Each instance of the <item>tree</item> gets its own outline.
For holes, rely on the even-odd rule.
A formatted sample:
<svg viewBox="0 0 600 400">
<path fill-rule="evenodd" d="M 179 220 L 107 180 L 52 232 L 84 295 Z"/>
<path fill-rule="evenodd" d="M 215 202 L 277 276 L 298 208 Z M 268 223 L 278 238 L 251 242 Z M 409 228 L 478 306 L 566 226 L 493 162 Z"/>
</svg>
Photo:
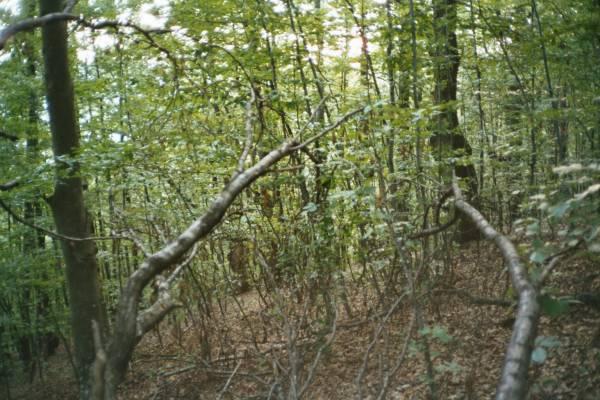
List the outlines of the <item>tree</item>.
<svg viewBox="0 0 600 400">
<path fill-rule="evenodd" d="M 75 347 L 75 357 L 80 388 L 80 398 L 85 399 L 90 397 L 92 384 L 90 374 L 91 366 L 95 359 L 94 336 L 92 321 L 96 321 L 102 333 L 106 330 L 105 311 L 101 297 L 95 243 L 87 238 L 91 235 L 91 219 L 84 202 L 82 178 L 79 173 L 79 167 L 75 157 L 79 149 L 80 135 L 72 81 L 69 68 L 69 60 L 67 38 L 67 21 L 58 21 L 42 26 L 42 33 L 45 80 L 53 150 L 56 167 L 56 181 L 53 194 L 48 200 L 51 207 L 57 231 L 61 235 L 77 239 L 69 239 L 61 240 L 61 246 L 64 257 L 71 312 L 71 325 Z M 63 11 L 63 2 L 51 0 L 39 0 L 40 12 L 42 16 Z"/>
<path fill-rule="evenodd" d="M 468 9 L 453 0 L 427 2 L 209 0 L 202 2 L 116 3 L 110 0 L 77 3 L 77 12 L 62 12 L 56 2 L 41 1 L 43 16 L 19 20 L 0 31 L 0 206 L 7 212 L 0 221 L 0 274 L 20 283 L 0 294 L 2 353 L 15 360 L 19 301 L 32 298 L 67 312 L 55 291 L 45 286 L 45 275 L 54 262 L 66 264 L 78 374 L 81 376 L 81 398 L 115 399 L 140 340 L 168 315 L 161 328 L 171 328 L 181 345 L 183 320 L 202 342 L 199 357 L 209 364 L 217 348 L 238 347 L 227 332 L 244 330 L 248 364 L 277 366 L 277 373 L 262 371 L 256 394 L 294 399 L 309 397 L 322 354 L 330 347 L 341 324 L 356 318 L 373 328 L 356 369 L 355 393 L 385 399 L 401 375 L 402 364 L 410 349 L 422 354 L 423 368 L 431 399 L 447 395 L 448 386 L 438 384 L 448 367 L 431 349 L 452 355 L 437 309 L 447 307 L 446 298 L 464 290 L 452 286 L 460 254 L 474 248 L 453 243 L 483 236 L 499 244 L 512 279 L 514 294 L 520 297 L 496 398 L 525 398 L 530 360 L 540 361 L 535 326 L 550 294 L 541 291 L 544 279 L 563 256 L 596 246 L 597 219 L 588 216 L 596 209 L 595 157 L 598 153 L 597 60 L 597 8 L 591 1 L 468 2 Z M 25 80 L 39 37 L 31 34 L 32 48 L 7 40 L 21 32 L 43 28 L 48 113 L 55 157 L 50 167 L 43 110 L 38 124 L 40 142 L 28 141 L 39 91 L 18 85 Z M 40 253 L 30 261 L 41 273 L 33 278 L 11 261 L 13 252 Z M 235 296 L 242 285 L 253 291 L 249 295 L 258 297 L 260 323 L 247 315 L 242 296 Z M 513 304 L 513 298 L 497 290 L 498 299 L 482 299 L 468 293 L 472 306 Z M 260 335 L 278 335 L 281 351 L 265 351 Z M 522 241 L 513 245 L 503 233 L 510 228 L 527 233 Z M 575 163 L 558 176 L 551 171 L 558 159 Z M 236 390 L 238 364 L 222 390 Z M 448 190 L 453 174 L 466 186 L 464 199 L 457 184 Z M 56 229 L 44 218 L 47 197 Z M 36 151 L 41 157 L 25 161 L 26 148 Z M 240 317 L 231 319 L 229 304 L 235 304 Z M 102 311 L 105 302 L 112 322 L 110 329 Z M 59 258 L 52 247 L 53 239 L 64 250 Z M 470 153 L 478 153 L 477 175 Z M 478 360 L 464 359 L 474 371 Z M 370 367 L 376 360 L 377 378 Z"/>
<path fill-rule="evenodd" d="M 458 75 L 460 60 L 456 33 L 457 17 L 456 0 L 433 0 L 433 24 L 434 38 L 432 55 L 434 67 L 434 104 L 438 109 L 433 121 L 434 127 L 429 142 L 440 164 L 440 174 L 445 183 L 449 184 L 452 169 L 459 178 L 465 178 L 469 188 L 468 193 L 469 198 L 474 198 L 477 194 L 477 178 L 475 168 L 472 162 L 469 158 L 472 154 L 472 150 L 464 135 L 458 130 L 459 124 L 457 112 L 457 101 Z M 477 238 L 479 234 L 473 224 L 467 217 L 462 217 L 459 229 L 459 237 L 461 241 L 469 241 Z M 455 158 L 450 167 L 447 164 L 450 158 Z"/>
</svg>

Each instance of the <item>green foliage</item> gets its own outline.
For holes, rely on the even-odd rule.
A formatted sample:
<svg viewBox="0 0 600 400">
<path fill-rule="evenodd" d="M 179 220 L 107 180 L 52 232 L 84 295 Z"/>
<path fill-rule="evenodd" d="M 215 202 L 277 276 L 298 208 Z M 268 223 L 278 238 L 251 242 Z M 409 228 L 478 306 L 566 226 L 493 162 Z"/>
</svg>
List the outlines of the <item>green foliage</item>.
<svg viewBox="0 0 600 400">
<path fill-rule="evenodd" d="M 548 294 L 542 294 L 539 298 L 540 305 L 543 313 L 551 317 L 556 317 L 562 315 L 568 311 L 569 303 L 567 300 L 554 298 Z"/>
<path fill-rule="evenodd" d="M 532 353 L 532 361 L 537 364 L 543 364 L 546 360 L 548 356 L 548 350 L 554 348 L 558 347 L 562 344 L 556 337 L 548 336 L 540 336 L 536 338 L 535 347 Z"/>
<path fill-rule="evenodd" d="M 562 179 L 546 189 L 546 193 L 537 195 L 532 198 L 542 218 L 527 227 L 527 232 L 532 236 L 541 238 L 543 234 L 542 229 L 548 229 L 556 233 L 559 240 L 557 244 L 546 243 L 541 240 L 533 241 L 534 250 L 531 255 L 531 260 L 542 265 L 551 256 L 560 249 L 581 248 L 594 253 L 600 251 L 600 212 L 600 195 L 598 197 L 600 172 L 597 164 L 593 163 L 586 166 L 577 163 L 553 169 Z M 547 226 L 542 227 L 542 220 Z"/>
<path fill-rule="evenodd" d="M 443 326 L 436 325 L 431 327 L 427 326 L 420 330 L 419 332 L 421 335 L 428 336 L 432 339 L 439 341 L 441 343 L 446 344 L 450 343 L 454 339 L 446 330 Z"/>
<path fill-rule="evenodd" d="M 78 3 L 76 11 L 90 19 L 137 18 L 143 10 L 162 18 L 170 33 L 151 33 L 152 40 L 127 28 L 93 31 L 73 24 L 70 40 L 82 146 L 75 158 L 53 160 L 46 119 L 37 33 L 18 35 L 0 55 L 0 131 L 17 135 L 17 141 L 0 139 L 0 184 L 19 177 L 22 185 L 0 196 L 19 215 L 24 216 L 26 205 L 37 201 L 41 210 L 34 223 L 52 229 L 44 199 L 51 197 L 56 162 L 77 166 L 87 184 L 86 199 L 96 236 L 133 235 L 149 252 L 158 250 L 199 216 L 236 170 L 246 142 L 246 109 L 252 85 L 258 92 L 252 108 L 252 140 L 245 166 L 251 165 L 283 141 L 297 135 L 306 139 L 350 110 L 363 106 L 363 113 L 293 157 L 285 159 L 239 197 L 208 241 L 200 244 L 196 261 L 183 281 L 192 282 L 209 298 L 235 293 L 229 255 L 237 243 L 243 243 L 249 256 L 243 265 L 257 288 L 269 281 L 255 257 L 259 251 L 270 264 L 276 281 L 300 289 L 318 284 L 322 293 L 336 293 L 336 282 L 349 275 L 375 291 L 379 282 L 387 296 L 395 293 L 400 262 L 439 264 L 449 256 L 440 241 L 406 240 L 403 254 L 397 254 L 387 223 L 391 221 L 401 239 L 435 224 L 432 216 L 442 188 L 441 174 L 449 160 L 458 167 L 473 163 L 478 170 L 478 205 L 494 226 L 507 232 L 516 220 L 517 232 L 525 233 L 522 248 L 535 275 L 558 253 L 571 249 L 600 253 L 600 153 L 597 87 L 600 77 L 596 30 L 600 23 L 597 1 L 538 0 L 543 36 L 534 27 L 530 2 L 486 0 L 458 3 L 458 47 L 460 54 L 457 98 L 440 105 L 434 103 L 436 65 L 445 62 L 434 57 L 444 40 L 434 40 L 431 4 L 415 1 L 415 21 L 410 18 L 407 2 L 390 2 L 389 12 L 381 1 L 350 2 L 329 0 L 316 10 L 313 1 L 277 2 L 260 0 L 250 3 L 237 0 L 173 1 L 163 8 L 150 7 L 143 1 L 99 1 Z M 62 327 L 67 309 L 61 292 L 63 281 L 58 244 L 43 235 L 44 247 L 33 250 L 23 245 L 32 231 L 6 216 L 0 223 L 0 334 L 4 351 L 15 352 L 18 338 L 29 334 L 40 335 L 53 327 L 50 316 Z M 105 299 L 112 311 L 126 279 L 145 256 L 136 243 L 122 239 L 97 243 Z M 460 128 L 472 151 L 449 151 L 442 161 L 429 141 L 436 119 L 456 108 Z M 33 310 L 18 309 L 28 291 L 34 299 L 49 298 L 51 311 L 44 318 Z M 551 317 L 563 314 L 567 304 L 547 293 L 541 297 L 542 310 Z M 454 339 L 442 326 L 422 328 L 420 334 L 445 345 Z M 558 161 L 556 132 L 566 137 L 567 158 Z M 548 344 L 538 344 L 533 361 L 544 362 Z M 449 201 L 441 209 L 442 223 L 453 213 Z M 541 45 L 545 46 L 551 83 L 546 74 Z M 322 115 L 310 116 L 326 96 Z M 439 368 L 455 373 L 460 367 L 451 363 Z M 2 12 L 0 20 L 8 22 L 15 18 Z M 413 44 L 410 26 L 417 27 Z"/>
</svg>

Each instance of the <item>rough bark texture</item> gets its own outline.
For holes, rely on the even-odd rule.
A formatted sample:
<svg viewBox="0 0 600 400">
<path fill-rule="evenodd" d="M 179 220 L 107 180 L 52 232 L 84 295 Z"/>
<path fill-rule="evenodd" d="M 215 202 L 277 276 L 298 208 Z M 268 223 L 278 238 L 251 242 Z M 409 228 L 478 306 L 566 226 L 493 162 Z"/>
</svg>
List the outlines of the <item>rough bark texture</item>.
<svg viewBox="0 0 600 400">
<path fill-rule="evenodd" d="M 519 300 L 516 318 L 513 328 L 511 339 L 506 352 L 501 378 L 496 391 L 496 400 L 518 400 L 527 398 L 528 386 L 528 370 L 535 341 L 540 314 L 540 306 L 537 299 L 538 293 L 528 275 L 526 268 L 522 265 L 516 248 L 508 238 L 495 230 L 477 209 L 464 200 L 457 183 L 453 182 L 453 189 L 456 208 L 473 221 L 481 233 L 489 240 L 493 241 L 500 250 L 507 266 L 513 286 L 519 296 Z"/>
<path fill-rule="evenodd" d="M 54 155 L 56 162 L 56 180 L 54 193 L 49 200 L 57 230 L 61 234 L 81 238 L 90 236 L 90 223 L 84 203 L 82 181 L 79 176 L 77 164 L 72 160 L 79 146 L 79 132 L 74 100 L 73 86 L 69 70 L 67 38 L 67 23 L 62 21 L 45 24 L 42 28 L 43 49 L 48 109 Z M 102 307 L 95 254 L 97 249 L 92 241 L 71 242 L 61 240 L 61 246 L 64 258 L 71 312 L 71 322 L 80 388 L 80 398 L 85 399 L 90 396 L 90 380 L 89 371 L 95 357 L 92 324 L 92 320 L 102 321 Z M 40 13 L 43 15 L 61 10 L 63 6 L 62 1 L 50 0 L 40 0 Z"/>
<path fill-rule="evenodd" d="M 438 161 L 441 165 L 441 176 L 448 184 L 451 180 L 452 170 L 447 164 L 447 158 L 452 157 L 471 156 L 472 150 L 466 139 L 458 130 L 459 124 L 456 108 L 457 92 L 457 81 L 460 59 L 457 44 L 456 27 L 457 21 L 456 0 L 433 0 L 434 19 L 433 23 L 435 40 L 434 45 L 434 104 L 439 107 L 439 112 L 434 118 L 434 131 L 429 141 Z M 454 173 L 460 178 L 465 178 L 468 182 L 468 190 L 467 195 L 470 200 L 477 194 L 477 181 L 475 168 L 471 161 L 463 161 L 455 164 Z M 462 218 L 459 222 L 459 241 L 466 241 L 473 240 L 479 237 L 477 229 L 468 218 Z"/>
</svg>

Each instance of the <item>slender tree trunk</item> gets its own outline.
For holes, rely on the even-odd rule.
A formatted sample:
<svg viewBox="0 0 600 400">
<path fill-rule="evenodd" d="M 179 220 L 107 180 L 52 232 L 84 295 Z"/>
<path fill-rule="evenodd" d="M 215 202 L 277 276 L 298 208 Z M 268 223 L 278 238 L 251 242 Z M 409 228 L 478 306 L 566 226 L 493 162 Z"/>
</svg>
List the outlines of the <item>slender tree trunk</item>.
<svg viewBox="0 0 600 400">
<path fill-rule="evenodd" d="M 42 35 L 48 110 L 52 137 L 52 143 L 56 166 L 56 178 L 54 194 L 49 200 L 57 230 L 61 234 L 82 238 L 90 236 L 91 223 L 84 203 L 82 182 L 77 164 L 73 159 L 79 147 L 79 130 L 75 106 L 73 86 L 69 68 L 66 22 L 53 22 L 43 26 Z M 96 320 L 104 330 L 105 322 L 102 318 L 102 306 L 99 287 L 95 244 L 91 241 L 80 241 L 76 242 L 62 241 L 61 246 L 66 267 L 67 282 L 71 309 L 71 325 L 75 348 L 75 358 L 78 371 L 81 399 L 87 399 L 90 395 L 90 369 L 95 357 L 92 320 Z M 63 6 L 62 1 L 50 0 L 40 0 L 40 14 L 44 15 L 49 13 L 62 11 Z"/>
<path fill-rule="evenodd" d="M 18 342 L 19 357 L 23 363 L 30 382 L 34 380 L 36 367 L 41 365 L 40 360 L 38 336 L 39 327 L 34 316 L 36 309 L 31 303 L 35 300 L 34 289 L 26 286 L 23 289 L 19 303 L 20 314 L 23 322 L 28 328 L 28 332 L 19 337 Z M 29 162 L 35 162 L 37 147 L 38 98 L 35 89 L 30 88 L 28 92 L 28 121 L 26 147 L 26 156 Z M 34 81 L 36 73 L 35 60 L 32 34 L 27 34 L 24 39 L 23 48 L 26 76 Z M 23 240 L 23 252 L 24 256 L 34 255 L 37 249 L 43 247 L 43 237 L 40 242 L 40 234 L 36 231 L 24 231 Z M 35 223 L 36 218 L 41 211 L 39 201 L 35 199 L 28 199 L 24 205 L 24 219 L 31 223 Z M 22 5 L 26 17 L 30 18 L 35 16 L 35 2 L 23 1 Z M 33 277 L 34 271 L 30 271 Z M 42 297 L 47 294 L 41 293 Z"/>
<path fill-rule="evenodd" d="M 542 56 L 547 87 L 548 94 L 551 100 L 552 109 L 557 112 L 559 108 L 559 102 L 555 97 L 555 91 L 552 84 L 547 54 L 543 32 L 536 1 L 531 0 L 532 14 L 535 18 L 536 24 L 540 38 L 540 47 L 542 52 Z M 551 119 L 552 131 L 555 137 L 556 146 L 555 149 L 555 158 L 554 163 L 557 165 L 564 162 L 567 157 L 567 137 L 561 131 L 559 121 L 555 116 Z"/>
<path fill-rule="evenodd" d="M 418 112 L 420 105 L 420 99 L 418 87 L 418 69 L 416 24 L 414 0 L 409 0 L 409 11 L 411 30 L 411 91 L 414 109 Z M 416 179 L 418 186 L 416 194 L 420 204 L 425 207 L 426 198 L 425 187 L 423 180 L 423 173 L 422 158 L 423 142 L 419 125 L 417 123 L 415 129 L 416 135 L 415 139 L 416 165 L 417 175 Z"/>
</svg>

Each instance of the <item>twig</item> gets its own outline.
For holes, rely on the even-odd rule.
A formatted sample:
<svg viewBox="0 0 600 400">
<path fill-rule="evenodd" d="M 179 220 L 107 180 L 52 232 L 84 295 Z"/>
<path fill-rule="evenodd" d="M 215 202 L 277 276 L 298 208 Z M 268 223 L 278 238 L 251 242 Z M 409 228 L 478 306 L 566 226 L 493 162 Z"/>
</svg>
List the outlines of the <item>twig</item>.
<svg viewBox="0 0 600 400">
<path fill-rule="evenodd" d="M 242 364 L 242 361 L 240 360 L 232 372 L 223 388 L 222 389 L 219 393 L 217 399 L 218 400 L 222 399 L 223 396 L 226 392 L 233 378 Z"/>
<path fill-rule="evenodd" d="M 179 276 L 183 270 L 192 260 L 195 256 L 197 251 L 197 242 L 193 247 L 190 255 L 183 262 L 179 264 L 173 272 L 166 279 L 161 275 L 157 275 L 156 279 L 158 296 L 157 300 L 151 305 L 140 313 L 137 318 L 137 335 L 140 337 L 155 326 L 173 309 L 182 306 L 173 300 L 170 292 L 172 284 Z"/>
<path fill-rule="evenodd" d="M 412 336 L 412 332 L 414 328 L 416 321 L 416 317 L 413 315 L 407 331 L 405 341 L 403 345 L 402 350 L 396 361 L 396 363 L 390 372 L 385 374 L 383 383 L 378 396 L 376 400 L 380 400 L 385 399 L 387 394 L 387 390 L 392 380 L 391 378 L 395 375 L 402 365 L 406 356 L 407 352 Z"/>
<path fill-rule="evenodd" d="M 191 262 L 197 253 L 197 249 L 198 247 L 196 242 L 193 247 L 191 252 L 188 258 L 181 263 L 171 274 L 166 280 L 166 284 L 170 287 L 172 284 L 178 277 L 186 266 Z"/>
<path fill-rule="evenodd" d="M 73 21 L 93 30 L 108 28 L 118 29 L 120 27 L 128 27 L 133 29 L 147 38 L 153 46 L 165 53 L 170 54 L 168 50 L 157 44 L 151 36 L 152 33 L 167 33 L 171 31 L 167 29 L 145 29 L 131 22 L 123 22 L 108 20 L 104 20 L 96 22 L 90 22 L 81 16 L 68 13 L 50 13 L 43 16 L 23 20 L 9 26 L 0 32 L 0 50 L 3 50 L 8 40 L 15 35 L 19 33 L 32 30 L 43 26 L 53 22 L 69 21 Z"/>
<path fill-rule="evenodd" d="M 198 368 L 199 366 L 195 364 L 193 364 L 188 366 L 177 369 L 172 371 L 160 373 L 161 377 L 169 377 L 175 375 L 176 375 L 190 371 Z"/>
<path fill-rule="evenodd" d="M 355 381 L 358 388 L 359 394 L 359 398 L 362 398 L 361 382 L 366 371 L 369 357 L 371 353 L 376 345 L 382 332 L 386 325 L 388 320 L 395 310 L 401 303 L 407 295 L 405 292 L 403 295 L 399 296 L 386 313 L 382 321 L 379 323 L 372 340 L 370 342 L 364 355 L 360 370 Z M 410 337 L 410 331 L 408 335 Z"/>
<path fill-rule="evenodd" d="M 18 178 L 1 185 L 0 186 L 0 191 L 7 191 L 12 189 L 16 187 L 20 184 L 20 180 Z"/>
<path fill-rule="evenodd" d="M 584 240 L 580 238 L 575 245 L 562 250 L 556 253 L 549 257 L 541 272 L 539 277 L 535 283 L 538 290 L 543 286 L 548 277 L 561 259 L 562 259 L 579 248 L 584 242 Z"/>
<path fill-rule="evenodd" d="M 66 5 L 63 11 L 63 13 L 70 13 L 73 9 L 76 4 L 77 4 L 78 0 L 69 0 Z"/>
<path fill-rule="evenodd" d="M 74 237 L 57 233 L 32 223 L 22 218 L 18 215 L 0 198 L 0 208 L 2 208 L 18 222 L 31 228 L 41 232 L 49 236 L 58 240 L 69 241 L 74 242 L 95 241 L 104 240 L 127 239 L 131 238 L 124 236 L 94 236 L 83 238 Z"/>
<path fill-rule="evenodd" d="M 254 89 L 255 88 L 251 88 L 251 97 L 246 104 L 246 120 L 245 124 L 246 136 L 246 140 L 244 148 L 241 156 L 238 161 L 238 168 L 236 173 L 242 173 L 244 169 L 244 165 L 247 157 L 250 151 L 252 145 L 253 131 L 253 127 L 254 117 L 252 104 L 256 101 L 256 95 Z"/>
<path fill-rule="evenodd" d="M 310 138 L 303 142 L 292 147 L 293 151 L 301 149 L 318 140 L 324 136 L 328 133 L 337 128 L 346 122 L 354 116 L 364 111 L 364 108 L 360 108 L 349 112 L 333 124 L 324 129 L 318 134 Z"/>
<path fill-rule="evenodd" d="M 314 359 L 309 369 L 308 374 L 303 385 L 300 390 L 298 394 L 298 399 L 302 398 L 302 397 L 312 382 L 316 370 L 319 364 L 320 359 L 324 350 L 330 346 L 334 339 L 336 335 L 337 329 L 337 324 L 338 314 L 337 307 L 334 303 L 335 315 L 333 320 L 332 325 L 330 336 L 324 344 L 320 346 Z"/>
<path fill-rule="evenodd" d="M 504 307 L 509 307 L 513 306 L 516 302 L 510 300 L 487 298 L 479 297 L 471 295 L 467 290 L 461 289 L 438 289 L 431 292 L 434 293 L 444 293 L 455 294 L 461 297 L 465 298 L 471 303 L 477 305 L 486 305 Z"/>
<path fill-rule="evenodd" d="M 143 242 L 135 233 L 132 228 L 128 228 L 128 237 L 134 244 L 144 255 L 145 257 L 149 257 L 152 253 L 147 249 Z"/>
</svg>

